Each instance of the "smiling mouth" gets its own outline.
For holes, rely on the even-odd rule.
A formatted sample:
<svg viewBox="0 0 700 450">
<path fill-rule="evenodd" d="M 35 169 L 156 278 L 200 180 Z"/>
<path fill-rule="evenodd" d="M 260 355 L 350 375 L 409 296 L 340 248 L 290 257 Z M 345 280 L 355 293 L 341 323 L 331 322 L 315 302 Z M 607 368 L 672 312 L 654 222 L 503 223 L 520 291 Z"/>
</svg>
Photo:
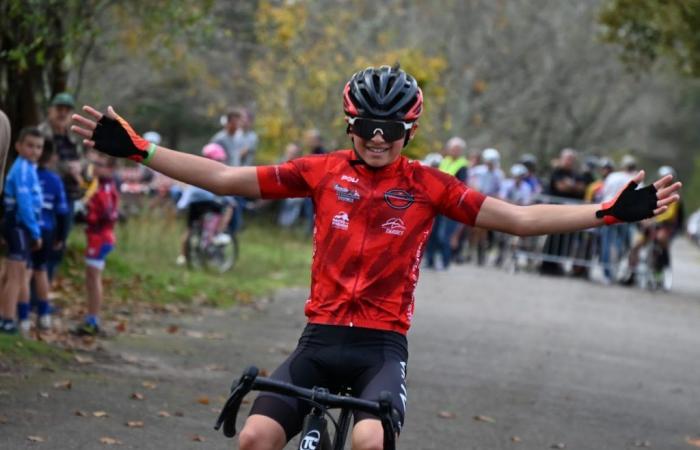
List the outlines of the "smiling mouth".
<svg viewBox="0 0 700 450">
<path fill-rule="evenodd" d="M 387 149 L 389 148 L 380 148 L 370 147 L 366 147 L 366 148 L 370 153 L 379 154 L 383 153 L 389 150 Z"/>
</svg>

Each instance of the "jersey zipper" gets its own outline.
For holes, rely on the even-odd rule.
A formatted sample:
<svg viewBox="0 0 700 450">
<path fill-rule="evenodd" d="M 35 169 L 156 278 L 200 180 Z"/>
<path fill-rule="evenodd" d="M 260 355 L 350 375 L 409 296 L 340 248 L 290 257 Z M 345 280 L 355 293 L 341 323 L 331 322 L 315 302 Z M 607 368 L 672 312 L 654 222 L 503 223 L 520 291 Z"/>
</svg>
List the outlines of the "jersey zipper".
<svg viewBox="0 0 700 450">
<path fill-rule="evenodd" d="M 365 228 L 361 245 L 360 249 L 359 262 L 362 262 L 365 243 L 369 228 L 372 217 L 370 214 L 367 214 L 367 219 L 365 224 Z M 376 173 L 372 172 L 371 187 L 370 195 L 368 200 L 370 201 L 368 208 L 370 212 L 372 211 L 371 204 L 373 200 L 376 187 Z M 351 300 L 351 307 L 355 305 L 357 301 L 355 294 L 361 271 L 358 270 L 353 288 Z M 353 321 L 351 315 L 350 327 L 354 326 Z"/>
</svg>

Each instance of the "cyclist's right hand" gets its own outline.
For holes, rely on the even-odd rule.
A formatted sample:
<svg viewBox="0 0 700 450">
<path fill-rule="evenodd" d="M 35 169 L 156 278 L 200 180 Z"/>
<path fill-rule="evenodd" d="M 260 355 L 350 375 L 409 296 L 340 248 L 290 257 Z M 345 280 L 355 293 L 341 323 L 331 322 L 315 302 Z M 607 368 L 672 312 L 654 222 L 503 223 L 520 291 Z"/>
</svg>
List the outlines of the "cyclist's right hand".
<svg viewBox="0 0 700 450">
<path fill-rule="evenodd" d="M 71 127 L 72 131 L 84 138 L 84 144 L 89 147 L 93 147 L 102 152 L 115 157 L 127 158 L 137 162 L 141 162 L 148 157 L 150 143 L 136 133 L 130 125 L 113 110 L 112 106 L 108 107 L 107 114 L 103 114 L 87 105 L 82 108 L 87 115 L 92 116 L 92 120 L 79 114 L 74 114 L 71 119 L 78 124 Z"/>
</svg>

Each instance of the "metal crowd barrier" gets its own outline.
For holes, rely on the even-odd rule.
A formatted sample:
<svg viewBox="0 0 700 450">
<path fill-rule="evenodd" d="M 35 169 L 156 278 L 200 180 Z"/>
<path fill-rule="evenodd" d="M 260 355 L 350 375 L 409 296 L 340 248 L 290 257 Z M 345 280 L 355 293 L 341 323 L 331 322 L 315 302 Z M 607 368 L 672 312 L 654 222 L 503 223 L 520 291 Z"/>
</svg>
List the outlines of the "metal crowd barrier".
<svg viewBox="0 0 700 450">
<path fill-rule="evenodd" d="M 511 272 L 525 270 L 545 273 L 568 274 L 591 277 L 596 269 L 612 278 L 617 274 L 619 262 L 629 249 L 629 236 L 630 230 L 628 225 L 619 225 L 612 227 L 588 229 L 571 233 L 527 237 L 507 236 L 506 255 L 503 259 L 504 267 Z M 583 204 L 584 202 L 580 200 L 539 194 L 532 203 L 547 204 Z M 604 237 L 614 243 L 607 246 L 608 250 L 606 255 L 603 254 L 602 239 Z M 602 233 L 608 233 L 605 237 Z"/>
</svg>

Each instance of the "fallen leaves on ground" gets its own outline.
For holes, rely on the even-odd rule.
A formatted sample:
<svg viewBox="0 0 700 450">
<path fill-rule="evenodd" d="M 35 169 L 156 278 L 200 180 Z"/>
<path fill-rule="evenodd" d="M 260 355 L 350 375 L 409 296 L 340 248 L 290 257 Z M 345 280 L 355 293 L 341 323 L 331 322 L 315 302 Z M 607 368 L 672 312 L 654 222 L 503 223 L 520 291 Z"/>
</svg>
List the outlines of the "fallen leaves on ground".
<svg viewBox="0 0 700 450">
<path fill-rule="evenodd" d="M 70 380 L 61 380 L 63 381 L 58 381 L 53 384 L 53 387 L 57 389 L 61 389 L 70 390 L 72 387 L 72 381 Z"/>
<path fill-rule="evenodd" d="M 208 397 L 206 396 L 199 396 L 197 399 L 197 403 L 199 403 L 203 405 L 209 405 L 210 401 Z"/>
<path fill-rule="evenodd" d="M 87 356 L 75 355 L 74 360 L 80 364 L 91 364 L 95 362 L 95 360 L 91 357 Z"/>
<path fill-rule="evenodd" d="M 184 413 L 181 411 L 177 411 L 173 414 L 177 417 L 184 417 Z"/>
<path fill-rule="evenodd" d="M 39 395 L 40 397 L 45 398 L 49 398 L 49 393 L 47 392 L 40 392 Z"/>
<path fill-rule="evenodd" d="M 495 423 L 495 419 L 491 418 L 493 417 L 482 415 L 477 415 L 472 418 L 476 421 L 477 421 L 489 423 Z"/>
<path fill-rule="evenodd" d="M 75 415 L 81 417 L 87 417 L 88 415 L 89 414 L 84 411 L 80 410 L 76 410 L 74 414 Z"/>
<path fill-rule="evenodd" d="M 185 335 L 188 337 L 199 339 L 203 338 L 205 336 L 203 332 L 192 330 L 187 330 L 186 332 L 185 330 Z"/>
<path fill-rule="evenodd" d="M 169 334 L 173 334 L 178 333 L 179 329 L 179 326 L 175 325 L 170 325 L 166 330 Z"/>
<path fill-rule="evenodd" d="M 192 436 L 192 441 L 199 442 L 204 442 L 207 440 L 202 436 L 197 434 Z"/>
<path fill-rule="evenodd" d="M 142 386 L 148 389 L 152 389 L 150 390 L 156 389 L 157 385 L 156 383 L 148 381 L 143 381 L 142 384 Z"/>
<path fill-rule="evenodd" d="M 122 441 L 119 440 L 111 437 L 105 437 L 107 436 L 99 438 L 100 443 L 107 445 L 122 445 Z"/>
<path fill-rule="evenodd" d="M 8 423 L 8 418 L 5 416 L 0 415 L 0 424 L 4 424 Z"/>
<path fill-rule="evenodd" d="M 115 327 L 115 331 L 116 331 L 119 333 L 124 333 L 126 332 L 128 328 L 127 325 L 127 321 L 123 320 L 124 321 L 120 321 Z"/>
<path fill-rule="evenodd" d="M 103 411 L 95 411 L 92 413 L 94 417 L 100 418 L 104 418 L 109 416 L 107 412 Z"/>
<path fill-rule="evenodd" d="M 127 421 L 126 424 L 129 428 L 143 428 L 144 426 L 144 422 L 142 421 Z"/>
<path fill-rule="evenodd" d="M 171 416 L 169 412 L 165 411 L 159 411 L 158 414 L 159 417 L 169 417 Z"/>
<path fill-rule="evenodd" d="M 512 436 L 511 439 L 511 441 L 515 443 L 519 443 L 523 441 L 522 440 L 519 436 Z"/>
<path fill-rule="evenodd" d="M 441 411 L 438 413 L 438 417 L 440 418 L 447 419 L 452 419 L 456 418 L 456 414 L 454 412 L 448 411 Z"/>
<path fill-rule="evenodd" d="M 33 442 L 42 443 L 40 442 L 45 442 L 45 440 L 43 437 L 37 436 L 28 436 L 27 439 L 28 441 Z"/>
<path fill-rule="evenodd" d="M 227 369 L 223 366 L 218 364 L 212 364 L 205 366 L 205 369 L 209 371 L 224 371 Z"/>
<path fill-rule="evenodd" d="M 142 401 L 145 398 L 143 394 L 139 392 L 133 392 L 130 397 L 131 399 L 136 400 Z"/>
</svg>

